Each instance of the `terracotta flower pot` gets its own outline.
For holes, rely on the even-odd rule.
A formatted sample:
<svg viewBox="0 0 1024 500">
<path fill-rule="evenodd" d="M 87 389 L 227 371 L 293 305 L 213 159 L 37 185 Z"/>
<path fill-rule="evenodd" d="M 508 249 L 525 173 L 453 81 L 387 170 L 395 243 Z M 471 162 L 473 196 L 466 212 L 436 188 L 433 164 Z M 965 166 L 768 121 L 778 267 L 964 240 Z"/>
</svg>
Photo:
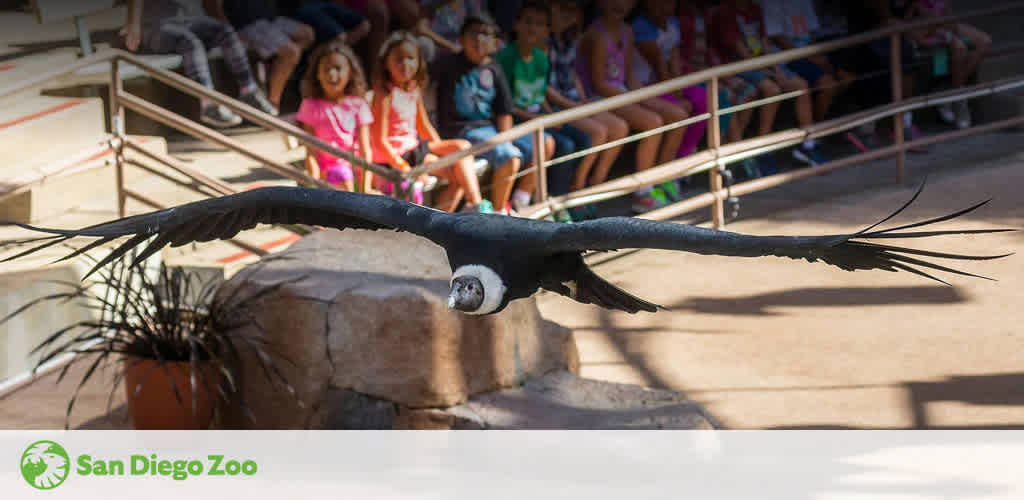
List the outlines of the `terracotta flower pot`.
<svg viewBox="0 0 1024 500">
<path fill-rule="evenodd" d="M 124 361 L 126 398 L 134 429 L 141 430 L 197 430 L 208 429 L 212 423 L 214 406 L 217 398 L 217 386 L 221 381 L 221 375 L 214 362 L 205 361 L 199 363 L 197 371 L 196 404 L 193 412 L 189 362 L 166 362 L 163 368 L 156 360 L 126 357 Z M 176 387 L 181 399 L 180 403 L 172 387 Z M 142 388 L 135 394 L 136 387 L 140 384 Z"/>
</svg>

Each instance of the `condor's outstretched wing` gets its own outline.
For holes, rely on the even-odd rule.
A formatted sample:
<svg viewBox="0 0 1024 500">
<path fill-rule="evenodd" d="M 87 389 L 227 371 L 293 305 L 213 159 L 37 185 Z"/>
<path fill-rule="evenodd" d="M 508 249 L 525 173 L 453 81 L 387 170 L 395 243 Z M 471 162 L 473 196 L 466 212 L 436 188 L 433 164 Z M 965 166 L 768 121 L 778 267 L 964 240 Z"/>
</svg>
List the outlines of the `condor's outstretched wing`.
<svg viewBox="0 0 1024 500">
<path fill-rule="evenodd" d="M 905 231 L 963 216 L 985 205 L 986 201 L 948 215 L 884 230 L 871 231 L 876 227 L 894 217 L 908 207 L 922 193 L 920 188 L 913 197 L 895 212 L 877 223 L 854 234 L 822 236 L 755 236 L 708 229 L 682 224 L 633 218 L 605 218 L 560 227 L 557 232 L 547 239 L 544 250 L 550 253 L 635 248 L 665 249 L 726 256 L 749 257 L 774 256 L 820 261 L 850 271 L 865 269 L 880 269 L 890 271 L 906 271 L 948 284 L 944 281 L 923 271 L 917 267 L 948 272 L 961 275 L 990 279 L 923 260 L 913 256 L 963 260 L 987 260 L 1005 257 L 1012 254 L 984 256 L 962 255 L 929 251 L 861 241 L 867 239 L 917 238 L 943 235 L 993 233 L 1016 230 L 1004 229 L 922 231 Z"/>
<path fill-rule="evenodd" d="M 65 257 L 70 258 L 123 236 L 132 236 L 95 266 L 90 274 L 148 240 L 154 238 L 134 260 L 139 262 L 168 245 L 179 246 L 190 243 L 232 238 L 241 231 L 253 228 L 258 224 L 305 224 L 344 229 L 351 228 L 375 230 L 386 229 L 405 231 L 434 240 L 441 238 L 439 218 L 448 214 L 393 198 L 332 190 L 291 187 L 268 187 L 212 199 L 203 200 L 149 213 L 124 218 L 76 230 L 47 229 L 18 223 L 13 224 L 32 230 L 49 233 L 53 236 L 23 240 L 16 243 L 43 242 L 39 245 L 6 259 L 12 260 L 75 237 L 95 237 L 99 239 Z"/>
</svg>

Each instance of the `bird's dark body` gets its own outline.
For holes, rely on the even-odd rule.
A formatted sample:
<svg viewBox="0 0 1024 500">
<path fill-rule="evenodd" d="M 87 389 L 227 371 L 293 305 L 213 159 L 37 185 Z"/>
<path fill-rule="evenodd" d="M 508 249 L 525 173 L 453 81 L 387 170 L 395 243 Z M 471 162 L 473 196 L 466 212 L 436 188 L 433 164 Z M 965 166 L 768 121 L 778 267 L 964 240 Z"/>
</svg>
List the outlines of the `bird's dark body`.
<svg viewBox="0 0 1024 500">
<path fill-rule="evenodd" d="M 938 280 L 915 266 L 975 276 L 909 256 L 913 255 L 964 260 L 992 259 L 1003 256 L 966 256 L 877 244 L 858 240 L 888 238 L 911 238 L 953 234 L 1001 232 L 1005 229 L 898 232 L 955 218 L 981 207 L 985 202 L 942 217 L 889 229 L 868 232 L 898 214 L 917 198 L 921 190 L 899 210 L 880 222 L 855 234 L 823 236 L 753 236 L 666 222 L 620 217 L 604 218 L 577 224 L 566 224 L 488 214 L 449 214 L 389 197 L 307 188 L 271 187 L 210 199 L 75 230 L 48 229 L 16 224 L 53 235 L 19 242 L 40 241 L 44 243 L 6 259 L 11 260 L 80 235 L 99 239 L 64 258 L 68 258 L 120 237 L 131 237 L 97 264 L 93 271 L 145 243 L 137 262 L 166 246 L 229 238 L 260 223 L 317 225 L 342 229 L 393 230 L 406 231 L 431 240 L 445 249 L 453 272 L 478 265 L 496 273 L 505 291 L 494 307 L 477 313 L 488 314 L 500 311 L 511 301 L 529 296 L 542 287 L 581 302 L 629 312 L 656 311 L 659 306 L 636 297 L 601 279 L 583 263 L 582 253 L 632 248 L 648 248 L 740 257 L 776 256 L 823 262 L 845 270 L 876 269 L 910 272 Z"/>
</svg>

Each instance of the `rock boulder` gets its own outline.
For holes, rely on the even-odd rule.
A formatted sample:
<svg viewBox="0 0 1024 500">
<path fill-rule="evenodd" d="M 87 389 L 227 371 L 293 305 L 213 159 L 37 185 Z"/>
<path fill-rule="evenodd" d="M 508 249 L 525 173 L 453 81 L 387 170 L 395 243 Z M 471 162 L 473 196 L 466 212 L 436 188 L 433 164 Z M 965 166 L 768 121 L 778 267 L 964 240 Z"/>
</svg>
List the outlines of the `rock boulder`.
<svg viewBox="0 0 1024 500">
<path fill-rule="evenodd" d="M 466 402 L 473 395 L 513 387 L 557 369 L 578 370 L 578 356 L 571 332 L 542 318 L 533 299 L 515 301 L 499 314 L 479 317 L 448 310 L 445 304 L 450 270 L 444 250 L 428 241 L 410 234 L 386 231 L 324 230 L 307 236 L 279 254 L 268 257 L 233 276 L 219 293 L 247 297 L 275 286 L 250 308 L 250 324 L 237 334 L 269 345 L 282 373 L 296 392 L 294 397 L 277 384 L 270 384 L 251 353 L 245 353 L 238 383 L 253 420 L 235 410 L 225 415 L 227 427 L 282 429 L 325 427 L 337 412 L 336 390 L 343 389 L 408 408 L 451 407 Z"/>
</svg>

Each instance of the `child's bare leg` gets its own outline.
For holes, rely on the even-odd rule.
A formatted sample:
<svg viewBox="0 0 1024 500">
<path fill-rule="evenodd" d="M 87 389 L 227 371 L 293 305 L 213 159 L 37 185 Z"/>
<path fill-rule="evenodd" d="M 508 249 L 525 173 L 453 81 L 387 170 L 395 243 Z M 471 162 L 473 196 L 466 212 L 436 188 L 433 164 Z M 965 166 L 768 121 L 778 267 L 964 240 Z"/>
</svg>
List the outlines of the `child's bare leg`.
<svg viewBox="0 0 1024 500">
<path fill-rule="evenodd" d="M 482 197 L 478 179 L 474 167 L 474 157 L 470 156 L 462 159 L 454 165 L 451 171 L 452 177 L 448 178 L 453 184 L 457 184 L 464 192 L 467 203 L 478 204 L 482 201 Z M 427 156 L 429 162 L 441 157 L 446 156 L 471 147 L 471 142 L 461 139 L 450 139 L 431 144 L 431 154 Z"/>
<path fill-rule="evenodd" d="M 758 132 L 760 136 L 770 134 L 780 102 L 773 102 L 773 103 L 765 104 L 760 106 L 759 127 Z M 765 78 L 757 85 L 761 98 L 768 98 L 778 96 L 781 91 L 778 85 L 772 80 Z"/>
<path fill-rule="evenodd" d="M 991 36 L 984 32 L 970 25 L 964 24 L 956 24 L 956 34 L 971 41 L 972 49 L 967 57 L 964 70 L 965 76 L 964 80 L 966 84 L 967 78 L 976 71 L 981 61 L 987 54 L 989 48 L 992 42 Z"/>
<path fill-rule="evenodd" d="M 640 105 L 627 105 L 614 110 L 614 114 L 626 121 L 631 130 L 647 131 L 661 126 L 665 123 L 658 114 Z M 637 147 L 636 160 L 636 170 L 641 171 L 653 167 L 660 142 L 663 134 L 656 134 L 640 141 Z"/>
<path fill-rule="evenodd" d="M 590 118 L 601 123 L 604 127 L 607 135 L 606 139 L 608 142 L 620 140 L 629 134 L 629 127 L 626 121 L 612 113 L 606 112 L 591 116 Z M 593 172 L 589 179 L 589 185 L 600 184 L 606 180 L 608 173 L 618 156 L 622 147 L 618 146 L 601 152 Z M 586 187 L 588 180 L 583 178 L 583 187 Z"/>
<path fill-rule="evenodd" d="M 589 137 L 592 146 L 597 146 L 603 144 L 608 140 L 606 127 L 599 121 L 591 117 L 580 119 L 570 124 L 583 132 Z M 582 158 L 575 171 L 570 188 L 571 192 L 584 188 L 590 172 L 598 156 L 597 154 L 591 154 Z"/>
<path fill-rule="evenodd" d="M 814 120 L 817 122 L 823 121 L 827 115 L 833 100 L 839 90 L 838 84 L 835 78 L 829 74 L 825 74 L 818 79 L 816 86 L 818 87 L 814 110 Z"/>
<path fill-rule="evenodd" d="M 492 194 L 492 201 L 496 210 L 502 210 L 508 202 L 515 181 L 515 177 L 520 169 L 521 163 L 521 158 L 512 158 L 496 169 L 493 175 Z"/>
<path fill-rule="evenodd" d="M 640 103 L 646 108 L 657 113 L 665 124 L 675 123 L 684 120 L 689 116 L 687 112 L 679 106 L 660 98 L 654 98 Z M 664 132 L 662 135 L 663 139 L 660 147 L 658 158 L 658 164 L 666 163 L 675 159 L 678 153 L 679 147 L 685 134 L 686 127 L 680 127 Z"/>
<path fill-rule="evenodd" d="M 809 93 L 805 93 L 808 88 L 807 81 L 797 76 L 783 77 L 779 79 L 778 83 L 782 91 L 787 92 L 804 91 L 804 93 L 795 98 L 795 104 L 797 120 L 800 127 L 805 128 L 813 124 L 813 114 L 812 99 Z M 763 135 L 768 132 L 762 132 Z"/>
</svg>

